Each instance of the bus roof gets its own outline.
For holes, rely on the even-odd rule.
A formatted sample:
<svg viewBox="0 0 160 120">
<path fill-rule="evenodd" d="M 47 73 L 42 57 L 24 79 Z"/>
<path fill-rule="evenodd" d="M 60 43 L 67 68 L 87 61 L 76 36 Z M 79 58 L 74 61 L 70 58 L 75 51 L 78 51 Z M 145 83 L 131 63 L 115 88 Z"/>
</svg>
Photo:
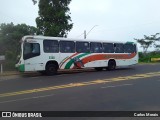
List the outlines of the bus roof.
<svg viewBox="0 0 160 120">
<path fill-rule="evenodd" d="M 26 40 L 27 39 L 31 39 L 42 40 L 46 39 L 51 40 L 57 40 L 72 41 L 82 41 L 86 42 L 84 41 L 89 42 L 98 42 L 113 43 L 132 43 L 136 44 L 136 42 L 128 41 L 122 41 L 124 42 L 120 41 L 116 41 L 108 40 L 104 40 L 96 39 L 98 40 L 94 39 L 82 39 L 70 38 L 56 37 L 45 36 L 37 35 L 26 35 L 28 36 L 24 36 L 22 39 L 22 42 Z"/>
</svg>

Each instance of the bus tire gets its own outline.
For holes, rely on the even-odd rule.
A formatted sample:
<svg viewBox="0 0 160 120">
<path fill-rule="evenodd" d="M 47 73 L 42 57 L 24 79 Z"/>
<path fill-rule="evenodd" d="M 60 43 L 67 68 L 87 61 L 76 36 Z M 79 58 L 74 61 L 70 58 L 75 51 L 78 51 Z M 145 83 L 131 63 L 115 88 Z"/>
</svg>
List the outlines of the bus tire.
<svg viewBox="0 0 160 120">
<path fill-rule="evenodd" d="M 57 66 L 54 64 L 47 64 L 46 69 L 46 74 L 50 76 L 52 75 L 56 75 L 57 73 Z"/>
<path fill-rule="evenodd" d="M 101 67 L 96 67 L 95 70 L 98 71 L 102 71 L 104 69 Z"/>
<path fill-rule="evenodd" d="M 115 60 L 109 60 L 107 69 L 110 70 L 115 70 L 116 66 L 116 64 Z"/>
</svg>

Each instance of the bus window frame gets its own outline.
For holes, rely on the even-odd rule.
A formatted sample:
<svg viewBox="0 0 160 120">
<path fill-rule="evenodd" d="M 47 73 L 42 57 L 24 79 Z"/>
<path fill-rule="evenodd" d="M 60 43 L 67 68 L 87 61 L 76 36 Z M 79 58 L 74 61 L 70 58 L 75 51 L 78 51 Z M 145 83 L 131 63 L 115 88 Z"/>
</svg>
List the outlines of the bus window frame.
<svg viewBox="0 0 160 120">
<path fill-rule="evenodd" d="M 90 42 L 90 53 L 99 53 L 103 53 L 103 46 L 102 42 Z M 99 47 L 100 52 L 99 51 L 97 52 L 94 51 L 96 50 L 92 51 L 92 43 L 100 43 L 101 45 L 100 49 Z"/>
<path fill-rule="evenodd" d="M 124 45 L 124 53 L 137 53 L 137 48 L 135 44 L 127 43 L 125 44 Z M 125 45 L 132 45 L 133 48 L 132 52 L 126 52 L 125 49 Z"/>
<path fill-rule="evenodd" d="M 84 41 L 76 41 L 75 48 L 76 48 L 76 52 L 79 53 L 90 53 L 90 42 Z M 84 52 L 85 51 L 79 52 L 77 49 L 77 43 L 87 43 L 88 45 L 87 50 L 88 48 L 88 50 Z"/>
<path fill-rule="evenodd" d="M 68 41 L 60 40 L 59 43 L 59 52 L 62 53 L 75 53 L 76 51 L 76 45 L 75 41 Z M 60 50 L 62 50 L 61 47 L 61 42 L 70 42 L 74 43 L 74 51 L 70 52 L 65 52 Z"/>
<path fill-rule="evenodd" d="M 59 53 L 60 52 L 60 48 L 59 41 L 57 40 L 44 39 L 43 42 L 43 49 L 44 53 Z M 48 46 L 45 46 L 44 43 L 44 42 L 48 41 L 51 41 L 55 42 L 55 40 L 58 44 L 57 43 L 58 47 L 57 46 L 58 50 L 57 48 L 58 51 L 57 52 L 53 51 L 47 51 L 49 52 L 45 51 L 45 47 L 48 47 Z M 54 46 L 52 46 L 52 47 L 53 47 Z M 50 50 L 51 49 L 49 49 L 49 50 Z M 49 48 L 50 46 L 51 47 L 50 45 Z"/>
<path fill-rule="evenodd" d="M 114 53 L 114 43 L 110 43 L 104 42 L 102 43 L 103 47 L 103 53 Z M 104 49 L 104 44 L 112 44 L 112 50 L 113 48 L 112 52 L 105 52 Z"/>
<path fill-rule="evenodd" d="M 114 43 L 114 53 L 125 53 L 124 50 L 124 43 Z M 123 51 L 122 52 L 120 51 L 118 52 L 116 51 L 118 47 L 115 47 L 118 45 L 123 45 Z"/>
</svg>

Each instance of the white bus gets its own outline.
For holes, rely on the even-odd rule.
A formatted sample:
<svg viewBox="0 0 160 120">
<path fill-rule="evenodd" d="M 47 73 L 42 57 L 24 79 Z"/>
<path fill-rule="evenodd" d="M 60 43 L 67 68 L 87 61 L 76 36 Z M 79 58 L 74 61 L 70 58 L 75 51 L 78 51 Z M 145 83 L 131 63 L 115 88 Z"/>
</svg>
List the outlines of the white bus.
<svg viewBox="0 0 160 120">
<path fill-rule="evenodd" d="M 21 56 L 19 61 L 16 65 L 19 71 L 23 72 L 30 71 L 37 71 L 45 73 L 48 75 L 52 75 L 56 74 L 58 69 L 73 69 L 90 68 L 94 68 L 99 71 L 105 68 L 109 70 L 113 70 L 117 67 L 124 66 L 128 66 L 133 65 L 138 63 L 138 55 L 136 43 L 132 42 L 123 42 L 119 41 L 119 42 L 97 40 L 77 39 L 73 39 L 57 37 L 35 36 L 24 36 L 21 41 Z"/>
</svg>

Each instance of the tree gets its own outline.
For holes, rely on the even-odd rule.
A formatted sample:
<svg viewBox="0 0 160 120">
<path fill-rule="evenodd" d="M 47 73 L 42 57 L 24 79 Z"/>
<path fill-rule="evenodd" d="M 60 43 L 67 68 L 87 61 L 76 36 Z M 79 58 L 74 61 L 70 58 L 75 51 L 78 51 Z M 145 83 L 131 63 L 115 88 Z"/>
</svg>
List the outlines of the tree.
<svg viewBox="0 0 160 120">
<path fill-rule="evenodd" d="M 36 33 L 37 31 L 37 29 L 35 27 L 31 26 L 27 26 L 26 24 L 22 24 L 14 25 L 13 23 L 7 24 L 4 23 L 0 25 L 0 42 L 1 42 L 3 46 L 1 46 L 1 52 L 0 50 L 1 54 L 3 51 L 3 55 L 6 51 L 11 51 L 15 53 L 17 55 L 19 51 L 20 47 L 20 42 L 19 42 L 24 35 L 32 35 Z"/>
<path fill-rule="evenodd" d="M 68 15 L 72 14 L 69 12 L 70 10 L 68 6 L 70 4 L 71 0 L 39 0 L 39 17 L 36 18 L 37 27 L 40 32 L 40 34 L 47 36 L 62 37 L 67 37 L 68 32 L 72 29 L 73 25 L 73 23 L 71 23 L 71 17 Z M 34 4 L 38 1 L 36 0 L 31 0 L 35 3 Z"/>
<path fill-rule="evenodd" d="M 135 39 L 141 46 L 143 49 L 144 54 L 146 54 L 148 49 L 151 45 L 154 45 L 155 48 L 159 47 L 159 45 L 157 45 L 156 41 L 159 41 L 160 39 L 160 37 L 158 37 L 156 36 L 160 34 L 160 33 L 156 33 L 155 35 L 148 36 L 144 35 L 144 38 L 140 39 Z"/>
<path fill-rule="evenodd" d="M 0 54 L 2 54 L 6 56 L 7 60 L 7 62 L 13 61 L 12 62 L 12 66 L 13 68 L 16 61 L 17 55 L 20 54 L 20 42 L 21 38 L 25 35 L 32 35 L 37 32 L 37 29 L 35 27 L 29 26 L 25 24 L 21 24 L 15 25 L 12 23 L 7 24 L 3 23 L 4 24 L 0 24 Z"/>
<path fill-rule="evenodd" d="M 137 41 L 141 46 L 143 49 L 143 53 L 146 54 L 149 47 L 152 45 L 153 41 L 144 39 L 136 39 L 134 40 L 138 40 Z"/>
</svg>

